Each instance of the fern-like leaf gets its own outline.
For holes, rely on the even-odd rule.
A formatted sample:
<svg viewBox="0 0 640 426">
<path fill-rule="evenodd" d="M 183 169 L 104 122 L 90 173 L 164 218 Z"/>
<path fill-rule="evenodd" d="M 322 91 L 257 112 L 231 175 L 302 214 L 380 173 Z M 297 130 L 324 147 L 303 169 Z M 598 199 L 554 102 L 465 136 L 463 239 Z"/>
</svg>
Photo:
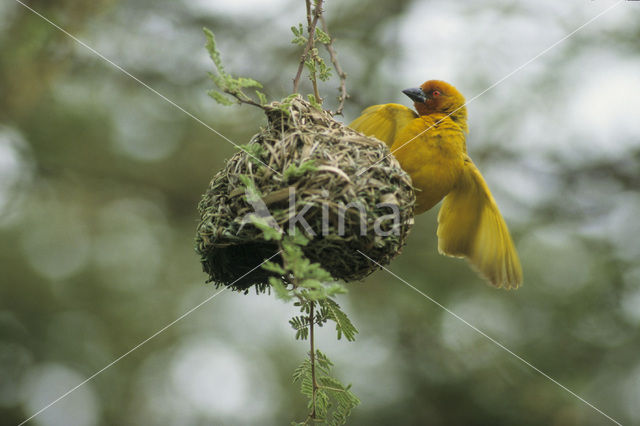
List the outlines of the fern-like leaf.
<svg viewBox="0 0 640 426">
<path fill-rule="evenodd" d="M 328 318 L 335 322 L 338 340 L 340 340 L 343 335 L 349 341 L 355 341 L 355 335 L 359 332 L 347 316 L 341 309 L 337 302 L 329 298 L 326 299 L 319 301 L 320 305 L 328 310 Z"/>
</svg>

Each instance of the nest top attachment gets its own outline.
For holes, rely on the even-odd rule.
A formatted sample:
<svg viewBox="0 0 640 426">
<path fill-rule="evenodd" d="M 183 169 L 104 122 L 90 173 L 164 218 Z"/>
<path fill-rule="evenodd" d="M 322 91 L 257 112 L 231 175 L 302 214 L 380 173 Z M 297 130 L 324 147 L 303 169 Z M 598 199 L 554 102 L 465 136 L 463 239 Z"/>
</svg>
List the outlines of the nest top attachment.
<svg viewBox="0 0 640 426">
<path fill-rule="evenodd" d="M 198 207 L 201 219 L 197 229 L 196 248 L 209 281 L 243 291 L 255 284 L 259 292 L 268 288 L 268 278 L 274 274 L 256 266 L 279 251 L 278 244 L 264 239 L 262 230 L 253 223 L 256 217 L 285 233 L 303 231 L 311 241 L 302 249 L 310 261 L 320 263 L 334 278 L 349 281 L 362 279 L 379 267 L 359 252 L 384 265 L 399 254 L 413 223 L 413 209 L 415 197 L 409 176 L 403 171 L 384 143 L 359 133 L 334 120 L 327 112 L 319 110 L 298 96 L 286 103 L 272 103 L 265 108 L 269 123 L 244 148 L 228 160 L 225 167 L 214 176 Z M 278 255 L 272 261 L 280 261 Z"/>
</svg>

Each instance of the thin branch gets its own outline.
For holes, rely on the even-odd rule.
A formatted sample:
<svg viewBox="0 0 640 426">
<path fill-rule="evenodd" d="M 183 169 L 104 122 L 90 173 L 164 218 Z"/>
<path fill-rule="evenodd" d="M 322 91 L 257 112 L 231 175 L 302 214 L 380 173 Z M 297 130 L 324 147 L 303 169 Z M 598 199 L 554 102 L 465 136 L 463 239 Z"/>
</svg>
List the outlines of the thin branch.
<svg viewBox="0 0 640 426">
<path fill-rule="evenodd" d="M 239 103 L 243 103 L 255 106 L 260 108 L 265 109 L 265 106 L 261 104 L 256 102 L 241 91 L 233 91 L 228 89 L 224 89 L 223 91 L 228 94 L 236 98 Z"/>
<path fill-rule="evenodd" d="M 346 90 L 346 82 L 347 74 L 343 70 L 337 58 L 337 54 L 333 46 L 333 38 L 329 35 L 330 41 L 325 47 L 329 53 L 331 61 L 339 77 L 340 81 L 339 94 L 338 98 L 339 102 L 338 108 L 331 115 L 341 115 L 343 111 L 345 102 L 349 96 Z M 324 16 L 319 16 L 323 31 L 327 34 L 329 33 L 327 25 Z"/>
<path fill-rule="evenodd" d="M 319 386 L 316 379 L 315 364 L 316 364 L 315 349 L 314 320 L 314 310 L 315 304 L 313 301 L 309 301 L 309 315 L 308 319 L 310 350 L 310 358 L 312 382 L 312 409 L 304 422 L 305 426 L 310 420 L 313 424 L 317 418 L 316 405 L 316 396 Z M 285 250 L 284 246 L 280 240 L 278 244 L 281 251 L 281 258 L 285 269 L 289 268 L 288 262 L 285 254 L 284 256 Z M 299 286 L 298 281 L 298 277 L 294 275 L 291 282 L 294 292 Z M 298 299 L 302 307 L 306 301 L 302 295 L 297 294 Z"/>
<path fill-rule="evenodd" d="M 317 103 L 321 105 L 323 100 L 320 96 L 316 78 L 316 71 L 312 70 L 310 74 L 310 80 L 311 80 L 314 92 L 315 99 Z"/>
<path fill-rule="evenodd" d="M 319 389 L 331 390 L 330 391 L 346 393 L 347 391 L 348 390 L 325 386 L 322 385 L 318 387 L 320 388 Z"/>
<path fill-rule="evenodd" d="M 315 360 L 314 337 L 314 302 L 310 302 L 309 324 L 309 328 L 310 352 L 311 372 L 312 378 L 312 407 L 311 418 L 316 420 L 316 394 L 318 389 L 318 385 L 316 381 L 315 366 Z"/>
<path fill-rule="evenodd" d="M 293 82 L 293 92 L 297 94 L 301 75 L 308 56 L 315 43 L 315 30 L 319 19 L 322 13 L 322 0 L 317 0 L 314 13 L 313 14 L 313 20 L 311 17 L 311 0 L 305 0 L 307 11 L 308 33 L 308 40 L 300 60 L 297 72 Z M 316 101 L 320 102 L 317 87 L 313 78 L 314 86 L 314 92 L 316 97 Z"/>
<path fill-rule="evenodd" d="M 311 1 L 309 0 L 305 0 L 306 11 L 307 23 L 307 29 L 309 29 L 310 28 L 312 23 L 311 12 Z"/>
<path fill-rule="evenodd" d="M 314 10 L 314 14 L 315 26 L 311 19 L 311 4 L 310 0 L 305 0 L 307 7 L 307 28 L 309 32 L 309 40 L 311 40 L 311 49 L 309 49 L 309 55 L 306 61 L 311 61 L 315 65 L 317 54 L 315 49 L 316 39 L 316 26 L 318 23 L 318 17 L 322 15 L 322 10 L 317 9 L 320 5 L 316 2 L 316 6 Z M 318 82 L 316 79 L 316 70 L 315 66 L 309 71 L 309 78 L 313 87 L 313 94 L 320 105 L 322 105 L 322 99 L 320 99 L 320 93 L 318 90 Z M 313 24 L 313 31 L 311 31 L 311 27 Z"/>
</svg>

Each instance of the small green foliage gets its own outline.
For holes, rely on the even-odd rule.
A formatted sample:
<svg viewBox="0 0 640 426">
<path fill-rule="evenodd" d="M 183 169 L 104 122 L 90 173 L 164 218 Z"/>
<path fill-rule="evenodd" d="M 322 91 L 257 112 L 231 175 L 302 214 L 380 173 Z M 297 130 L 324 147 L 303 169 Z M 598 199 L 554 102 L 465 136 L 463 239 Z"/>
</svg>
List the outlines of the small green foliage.
<svg viewBox="0 0 640 426">
<path fill-rule="evenodd" d="M 304 316 L 296 316 L 290 319 L 289 323 L 296 332 L 295 338 L 298 340 L 306 340 L 309 334 L 309 330 L 308 326 L 309 326 L 308 316 Z"/>
<path fill-rule="evenodd" d="M 282 99 L 278 105 L 278 109 L 288 116 L 290 115 L 290 109 L 292 100 L 298 96 L 298 94 L 294 93 L 293 93 Z"/>
<path fill-rule="evenodd" d="M 301 393 L 308 398 L 309 416 L 304 422 L 295 424 L 323 423 L 331 425 L 344 425 L 352 409 L 359 404 L 359 400 L 350 390 L 349 386 L 345 386 L 337 379 L 331 376 L 332 363 L 322 352 L 313 350 L 314 346 L 312 330 L 313 326 L 322 326 L 329 321 L 335 322 L 338 340 L 343 336 L 350 341 L 354 341 L 357 330 L 333 297 L 347 291 L 344 285 L 334 280 L 332 276 L 317 263 L 312 263 L 305 257 L 303 247 L 310 241 L 302 232 L 298 231 L 290 235 L 284 235 L 279 242 L 281 252 L 282 264 L 267 262 L 263 265 L 264 269 L 275 273 L 281 278 L 271 277 L 269 281 L 277 297 L 286 301 L 295 300 L 294 306 L 298 307 L 300 313 L 289 320 L 289 324 L 295 332 L 295 338 L 299 340 L 310 340 L 313 356 L 308 358 L 294 371 L 294 382 L 300 382 Z M 304 163 L 295 168 L 296 172 L 313 166 Z M 247 191 L 250 192 L 250 182 L 246 181 Z"/>
<path fill-rule="evenodd" d="M 228 97 L 224 96 L 221 92 L 213 90 L 211 90 L 207 92 L 209 96 L 213 98 L 216 102 L 224 106 L 228 106 L 233 104 L 234 102 L 231 101 Z"/>
<path fill-rule="evenodd" d="M 320 314 L 330 320 L 334 321 L 336 325 L 337 339 L 340 340 L 343 335 L 349 341 L 354 341 L 358 331 L 344 312 L 337 303 L 332 299 L 328 298 L 323 300 L 319 301 L 319 306 L 321 307 Z M 343 289 L 338 289 L 339 291 Z"/>
<path fill-rule="evenodd" d="M 224 80 L 231 77 L 225 72 L 224 68 L 219 51 L 217 50 L 217 46 L 215 41 L 215 37 L 212 31 L 206 28 L 203 28 L 207 41 L 205 46 L 217 70 L 219 78 Z"/>
<path fill-rule="evenodd" d="M 332 75 L 331 68 L 326 63 L 324 59 L 320 56 L 317 48 L 311 49 L 305 62 L 305 64 L 310 73 L 310 79 L 315 79 L 316 74 L 319 79 L 326 82 Z M 331 41 L 328 35 L 318 27 L 316 27 L 316 38 L 318 42 L 325 44 L 329 44 Z"/>
<path fill-rule="evenodd" d="M 245 188 L 245 193 L 248 194 L 255 194 L 260 195 L 260 191 L 259 190 L 256 186 L 251 176 L 249 176 L 245 174 L 239 174 L 237 177 Z"/>
<path fill-rule="evenodd" d="M 322 58 L 318 58 L 317 63 L 318 61 L 318 78 L 323 81 L 327 81 L 332 75 L 332 71 L 330 67 L 327 66 L 325 62 Z"/>
<path fill-rule="evenodd" d="M 261 198 L 261 194 L 259 190 L 256 186 L 253 180 L 250 176 L 246 175 L 238 175 L 238 178 L 241 182 L 245 188 L 245 195 L 247 202 L 252 203 L 256 201 Z"/>
<path fill-rule="evenodd" d="M 298 73 L 295 80 L 294 87 L 294 91 L 298 86 L 298 79 L 303 66 L 308 70 L 308 76 L 313 85 L 314 93 L 312 104 L 318 109 L 322 109 L 322 100 L 318 89 L 317 80 L 326 81 L 331 77 L 332 71 L 325 61 L 320 55 L 318 49 L 314 47 L 316 42 L 325 45 L 330 52 L 334 52 L 330 48 L 331 40 L 330 36 L 319 27 L 310 25 L 307 29 L 309 34 L 308 38 L 303 35 L 304 31 L 302 24 L 298 24 L 298 27 L 292 27 L 291 29 L 294 35 L 293 43 L 301 45 L 306 45 L 299 67 Z M 317 3 L 316 8 L 321 7 Z"/>
<path fill-rule="evenodd" d="M 285 286 L 281 280 L 275 277 L 270 277 L 269 282 L 275 293 L 277 297 L 281 299 L 286 302 L 289 302 L 293 297 Z"/>
<path fill-rule="evenodd" d="M 230 74 L 225 71 L 219 50 L 218 50 L 213 32 L 206 28 L 202 28 L 207 41 L 205 46 L 215 66 L 215 73 L 209 73 L 209 75 L 219 91 L 212 90 L 207 93 L 217 102 L 223 105 L 230 105 L 234 103 L 223 94 L 228 94 L 236 98 L 238 102 L 250 103 L 256 105 L 263 105 L 267 103 L 266 96 L 260 90 L 255 90 L 258 100 L 256 101 L 246 94 L 243 89 L 250 88 L 263 88 L 262 84 L 255 80 L 250 78 L 241 77 L 235 78 Z"/>
<path fill-rule="evenodd" d="M 311 94 L 308 94 L 307 97 L 309 101 L 313 107 L 319 110 L 322 110 L 322 106 L 317 102 L 315 95 Z"/>
<path fill-rule="evenodd" d="M 257 143 L 247 143 L 249 144 L 240 145 L 239 148 L 246 152 L 249 156 L 249 161 L 256 166 L 261 167 L 265 164 L 262 160 L 266 153 L 264 148 L 261 144 Z"/>
<path fill-rule="evenodd" d="M 360 401 L 351 391 L 350 386 L 345 386 L 338 380 L 331 376 L 331 368 L 333 364 L 320 350 L 315 351 L 316 381 L 316 385 L 317 389 L 315 397 L 315 406 L 316 422 L 323 422 L 329 425 L 344 425 L 352 409 L 359 405 Z M 313 398 L 313 388 L 312 365 L 309 359 L 305 359 L 301 365 L 294 372 L 292 381 L 300 383 L 301 393 L 309 399 Z M 299 423 L 292 423 L 302 425 L 307 424 L 307 421 Z"/>
<path fill-rule="evenodd" d="M 259 99 L 261 105 L 266 105 L 268 102 L 265 94 L 264 93 L 257 90 L 255 91 Z"/>
<path fill-rule="evenodd" d="M 257 95 L 261 105 L 264 105 L 268 103 L 268 101 L 265 94 L 258 90 L 255 90 L 256 95 Z"/>
<path fill-rule="evenodd" d="M 283 276 L 287 273 L 286 272 L 282 267 L 282 266 L 276 263 L 270 261 L 266 262 L 262 265 L 263 270 L 264 269 L 276 273 Z M 277 279 L 274 279 L 277 281 L 281 283 L 281 281 Z"/>
<path fill-rule="evenodd" d="M 250 216 L 252 224 L 258 228 L 263 231 L 263 237 L 266 242 L 271 240 L 278 241 L 282 239 L 282 231 L 279 229 L 277 229 L 264 218 L 261 217 L 254 214 Z"/>
<path fill-rule="evenodd" d="M 293 162 L 283 173 L 283 177 L 285 181 L 289 181 L 292 179 L 296 179 L 301 177 L 308 173 L 318 170 L 313 159 L 310 159 L 303 162 L 299 165 L 295 165 Z"/>
<path fill-rule="evenodd" d="M 269 222 L 267 218 L 259 216 L 255 214 L 251 214 L 249 217 L 252 224 L 262 231 L 263 235 L 262 236 L 264 240 L 269 241 L 273 240 L 276 241 L 280 241 L 283 235 L 281 229 Z M 251 177 L 247 175 L 238 175 L 239 178 L 245 188 L 245 196 L 248 203 L 252 205 L 261 200 L 261 194 Z"/>
<path fill-rule="evenodd" d="M 292 25 L 291 29 L 292 33 L 293 33 L 294 37 L 291 42 L 297 45 L 302 46 L 306 44 L 308 40 L 307 38 L 304 34 L 303 24 L 299 23 L 297 27 Z"/>
<path fill-rule="evenodd" d="M 317 56 L 318 51 L 315 47 L 314 49 L 312 49 L 309 56 L 305 61 L 305 65 L 309 71 L 310 73 L 310 79 L 313 77 L 317 70 L 316 69 L 316 62 L 314 59 L 314 52 Z"/>
<path fill-rule="evenodd" d="M 305 246 L 308 244 L 310 240 L 301 232 L 295 232 L 294 234 L 289 236 L 290 240 L 291 243 L 300 246 Z"/>
<path fill-rule="evenodd" d="M 311 382 L 311 376 L 310 372 L 311 368 L 311 364 L 309 359 L 305 359 L 302 364 L 295 369 L 293 375 L 293 383 L 301 381 L 302 387 L 302 393 L 306 396 L 311 397 L 311 391 L 312 387 Z"/>
<path fill-rule="evenodd" d="M 246 78 L 240 77 L 234 80 L 233 79 L 233 83 L 237 84 L 237 87 L 242 88 L 263 88 L 262 84 L 255 80 L 250 78 Z"/>
<path fill-rule="evenodd" d="M 287 109 L 291 106 L 291 101 L 297 97 L 297 94 L 291 94 L 281 100 L 281 104 Z"/>
<path fill-rule="evenodd" d="M 331 39 L 330 36 L 319 27 L 316 27 L 315 33 L 316 37 L 316 41 L 317 41 L 323 44 L 327 44 L 331 43 Z"/>
</svg>

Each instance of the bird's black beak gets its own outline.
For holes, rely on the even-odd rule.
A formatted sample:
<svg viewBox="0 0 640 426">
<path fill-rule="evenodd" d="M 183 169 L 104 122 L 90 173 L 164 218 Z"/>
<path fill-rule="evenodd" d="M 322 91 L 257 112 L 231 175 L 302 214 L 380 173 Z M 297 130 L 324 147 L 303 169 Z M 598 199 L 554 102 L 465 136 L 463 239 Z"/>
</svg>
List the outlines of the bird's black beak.
<svg viewBox="0 0 640 426">
<path fill-rule="evenodd" d="M 427 96 L 422 89 L 418 88 L 410 88 L 408 89 L 402 90 L 402 92 L 415 102 L 419 102 L 421 103 L 425 102 L 428 98 Z"/>
<path fill-rule="evenodd" d="M 401 92 L 408 96 L 412 101 L 417 102 L 423 102 L 427 100 L 427 96 L 422 89 L 418 87 L 415 87 L 410 89 L 405 89 Z"/>
</svg>

